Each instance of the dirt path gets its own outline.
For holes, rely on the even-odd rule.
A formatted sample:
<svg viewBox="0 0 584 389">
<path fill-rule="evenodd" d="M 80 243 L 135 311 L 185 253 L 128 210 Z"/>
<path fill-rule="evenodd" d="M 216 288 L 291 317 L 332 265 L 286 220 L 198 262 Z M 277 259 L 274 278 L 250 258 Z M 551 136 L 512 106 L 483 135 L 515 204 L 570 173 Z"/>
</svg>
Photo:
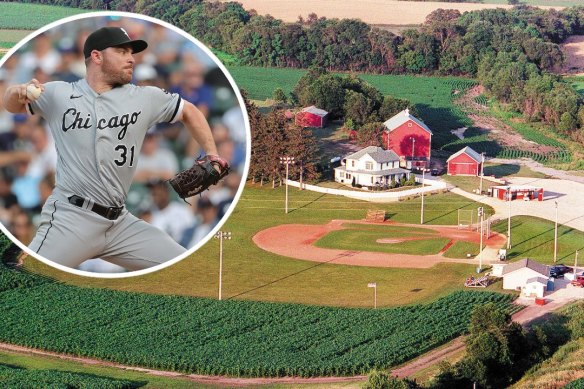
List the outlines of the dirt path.
<svg viewBox="0 0 584 389">
<path fill-rule="evenodd" d="M 393 222 L 377 223 L 368 223 L 364 221 L 353 221 L 334 220 L 325 225 L 302 225 L 296 224 L 280 225 L 260 231 L 253 238 L 254 243 L 264 250 L 283 256 L 297 259 L 338 264 L 377 267 L 416 268 L 429 268 L 441 262 L 476 264 L 477 259 L 455 259 L 443 257 L 443 252 L 433 255 L 415 255 L 343 250 L 315 247 L 314 242 L 333 231 L 344 229 L 344 223 L 399 226 L 429 229 L 438 232 L 430 237 L 435 238 L 445 237 L 455 241 L 466 241 L 478 243 L 480 239 L 478 232 L 466 230 L 461 230 L 451 226 L 429 226 L 402 224 Z M 485 246 L 497 249 L 502 248 L 506 241 L 505 235 L 495 234 L 491 238 L 484 241 Z"/>
</svg>

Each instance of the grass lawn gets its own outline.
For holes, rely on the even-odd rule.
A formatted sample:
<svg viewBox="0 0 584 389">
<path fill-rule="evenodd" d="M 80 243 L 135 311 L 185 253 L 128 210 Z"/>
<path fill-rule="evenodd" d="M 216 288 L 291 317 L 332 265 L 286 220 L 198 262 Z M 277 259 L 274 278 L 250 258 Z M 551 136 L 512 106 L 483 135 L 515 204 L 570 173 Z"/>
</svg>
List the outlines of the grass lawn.
<svg viewBox="0 0 584 389">
<path fill-rule="evenodd" d="M 546 264 L 553 264 L 554 236 L 554 222 L 527 216 L 516 216 L 511 219 L 511 227 L 512 247 L 507 254 L 509 259 L 512 261 L 528 257 Z M 584 233 L 565 226 L 558 226 L 558 262 L 573 266 L 576 250 L 584 251 Z M 493 230 L 500 233 L 506 234 L 507 230 L 507 220 L 503 220 L 493 226 Z"/>
<path fill-rule="evenodd" d="M 404 227 L 400 233 L 365 231 L 350 229 L 331 232 L 316 242 L 316 246 L 325 248 L 351 250 L 369 251 L 373 252 L 394 253 L 417 255 L 429 255 L 438 254 L 448 243 L 451 240 L 447 238 L 428 238 L 421 240 L 412 240 L 393 244 L 383 243 L 376 242 L 380 239 L 420 236 L 416 234 L 408 234 L 408 229 Z"/>
<path fill-rule="evenodd" d="M 528 167 L 523 165 L 513 164 L 501 164 L 485 163 L 484 170 L 484 176 L 495 176 L 496 178 L 507 177 L 522 177 L 545 178 L 547 175 L 533 170 Z"/>
<path fill-rule="evenodd" d="M 473 191 L 480 189 L 480 177 L 472 176 L 455 176 L 443 175 L 442 178 L 447 182 L 467 192 L 474 193 Z M 487 193 L 488 189 L 493 186 L 497 186 L 501 184 L 483 178 L 483 193 Z"/>
<path fill-rule="evenodd" d="M 256 184 L 248 184 L 232 215 L 222 229 L 232 232 L 232 240 L 224 243 L 223 297 L 229 298 L 325 305 L 367 307 L 371 305 L 371 295 L 367 282 L 378 282 L 378 301 L 381 306 L 393 306 L 433 300 L 454 290 L 462 289 L 463 280 L 473 271 L 474 266 L 462 264 L 440 264 L 430 270 L 410 269 L 390 269 L 324 264 L 291 259 L 263 251 L 253 244 L 252 239 L 256 232 L 272 226 L 288 223 L 309 224 L 324 224 L 333 219 L 363 220 L 368 209 L 385 209 L 388 217 L 399 222 L 415 224 L 419 222 L 420 199 L 387 204 L 377 204 L 294 189 L 290 191 L 290 214 L 284 215 L 284 187 L 272 189 L 266 184 L 262 189 Z M 98 279 L 74 276 L 48 267 L 32 259 L 27 260 L 26 266 L 31 270 L 52 276 L 65 282 L 88 287 L 103 287 L 148 293 L 216 297 L 218 288 L 219 241 L 213 239 L 192 256 L 169 268 L 144 276 L 118 280 Z M 474 209 L 478 205 L 453 193 L 426 197 L 425 206 L 427 224 L 456 224 L 458 208 Z"/>
</svg>

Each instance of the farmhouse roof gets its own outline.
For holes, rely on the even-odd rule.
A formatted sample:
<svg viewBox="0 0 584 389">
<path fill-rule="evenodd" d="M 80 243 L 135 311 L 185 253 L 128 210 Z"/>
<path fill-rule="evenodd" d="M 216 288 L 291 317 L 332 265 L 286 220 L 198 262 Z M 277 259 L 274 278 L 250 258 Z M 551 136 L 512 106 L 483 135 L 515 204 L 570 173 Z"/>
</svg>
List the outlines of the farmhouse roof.
<svg viewBox="0 0 584 389">
<path fill-rule="evenodd" d="M 302 112 L 306 112 L 322 117 L 326 116 L 328 113 L 328 112 L 322 109 L 320 109 L 313 105 L 313 106 L 306 107 L 302 109 Z"/>
<path fill-rule="evenodd" d="M 388 176 L 401 174 L 410 173 L 410 171 L 402 168 L 396 168 L 381 170 L 349 170 L 344 166 L 341 166 L 334 169 L 336 170 L 349 172 L 353 174 L 364 174 L 376 176 Z"/>
<path fill-rule="evenodd" d="M 413 116 L 409 114 L 409 109 L 405 109 L 386 121 L 385 120 L 384 124 L 390 132 L 397 128 L 403 124 L 411 120 L 428 132 L 432 135 L 433 133 L 425 123 Z"/>
<path fill-rule="evenodd" d="M 513 263 L 508 264 L 503 270 L 502 274 L 505 275 L 520 269 L 527 267 L 546 277 L 549 277 L 549 270 L 548 266 L 539 263 L 533 260 L 528 258 L 523 259 Z"/>
<path fill-rule="evenodd" d="M 547 285 L 548 279 L 543 277 L 535 277 L 528 279 L 525 284 L 538 283 L 546 285 Z"/>
<path fill-rule="evenodd" d="M 386 150 L 380 147 L 376 146 L 368 146 L 368 147 L 347 156 L 346 159 L 352 159 L 357 160 L 368 154 L 373 158 L 375 162 L 382 163 L 398 161 L 400 160 L 399 156 L 395 152 L 391 150 Z"/>
<path fill-rule="evenodd" d="M 466 154 L 478 163 L 482 163 L 482 156 L 470 147 L 467 146 L 450 156 L 447 160 L 447 162 L 453 159 L 462 154 Z"/>
</svg>

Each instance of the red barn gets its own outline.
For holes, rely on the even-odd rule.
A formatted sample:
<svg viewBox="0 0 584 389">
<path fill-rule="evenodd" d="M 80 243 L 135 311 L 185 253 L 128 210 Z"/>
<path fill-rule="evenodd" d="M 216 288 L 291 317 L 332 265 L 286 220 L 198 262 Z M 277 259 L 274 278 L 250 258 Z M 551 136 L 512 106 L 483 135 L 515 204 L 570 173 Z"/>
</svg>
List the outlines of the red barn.
<svg viewBox="0 0 584 389">
<path fill-rule="evenodd" d="M 409 109 L 405 109 L 388 120 L 384 124 L 387 129 L 383 134 L 383 143 L 386 149 L 394 151 L 400 158 L 400 166 L 412 169 L 417 168 L 424 168 L 428 167 L 430 163 L 431 147 L 431 138 L 433 134 L 426 124 L 409 113 Z"/>
<path fill-rule="evenodd" d="M 482 167 L 482 156 L 471 148 L 467 146 L 449 157 L 447 161 L 448 167 L 447 175 L 455 175 L 476 176 L 480 174 Z"/>
<path fill-rule="evenodd" d="M 304 127 L 316 127 L 321 128 L 326 125 L 326 119 L 328 112 L 324 110 L 315 107 L 315 106 L 311 106 L 303 109 L 296 114 L 295 124 Z"/>
</svg>

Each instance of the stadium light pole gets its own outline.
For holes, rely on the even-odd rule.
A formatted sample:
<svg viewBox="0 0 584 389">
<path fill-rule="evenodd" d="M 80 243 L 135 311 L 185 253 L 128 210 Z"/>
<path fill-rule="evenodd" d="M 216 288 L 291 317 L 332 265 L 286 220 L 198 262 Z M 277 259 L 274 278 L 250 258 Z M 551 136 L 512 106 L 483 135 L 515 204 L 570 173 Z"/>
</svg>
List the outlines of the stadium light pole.
<svg viewBox="0 0 584 389">
<path fill-rule="evenodd" d="M 376 282 L 370 282 L 369 284 L 368 282 L 368 287 L 374 289 L 374 309 L 376 309 L 377 305 L 377 296 L 376 289 L 377 287 Z"/>
<path fill-rule="evenodd" d="M 219 259 L 220 257 L 219 278 L 219 284 L 218 299 L 222 301 L 222 279 L 223 257 L 223 240 L 230 240 L 231 238 L 231 232 L 219 231 L 218 231 L 214 237 L 214 238 L 219 239 L 220 243 L 220 252 Z"/>
<path fill-rule="evenodd" d="M 558 203 L 559 202 L 555 201 L 555 221 L 554 240 L 554 263 L 558 262 L 557 261 L 557 249 L 558 229 Z"/>
<path fill-rule="evenodd" d="M 508 234 L 507 245 L 507 249 L 511 249 L 512 245 L 511 240 L 511 193 L 511 186 L 508 186 L 507 189 L 508 210 Z"/>
<path fill-rule="evenodd" d="M 285 156 L 281 156 L 283 157 L 280 157 L 280 163 L 286 165 L 286 180 L 285 201 L 285 212 L 287 215 L 288 211 L 288 184 L 289 170 L 289 166 L 290 164 L 294 164 L 294 157 Z"/>
</svg>

